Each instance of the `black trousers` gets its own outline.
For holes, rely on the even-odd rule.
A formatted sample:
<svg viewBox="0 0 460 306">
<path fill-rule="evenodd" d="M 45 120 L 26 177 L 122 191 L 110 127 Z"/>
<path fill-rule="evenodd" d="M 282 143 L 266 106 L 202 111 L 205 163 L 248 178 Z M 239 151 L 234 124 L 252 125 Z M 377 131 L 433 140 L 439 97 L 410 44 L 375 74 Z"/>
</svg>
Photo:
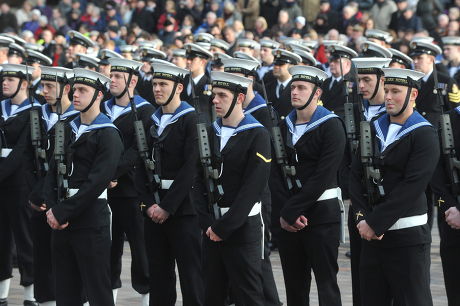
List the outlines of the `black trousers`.
<svg viewBox="0 0 460 306">
<path fill-rule="evenodd" d="M 118 198 L 109 196 L 108 202 L 112 211 L 112 235 L 111 258 L 111 278 L 113 290 L 122 286 L 120 277 L 122 270 L 122 259 L 124 243 L 124 235 L 126 234 L 129 244 L 131 252 L 131 278 L 132 286 L 139 294 L 145 294 L 149 292 L 149 284 L 148 263 L 144 235 L 143 217 L 139 208 L 139 201 L 135 198 Z"/>
<path fill-rule="evenodd" d="M 298 232 L 294 233 L 282 230 L 279 242 L 279 249 L 285 284 L 288 306 L 304 306 L 309 305 L 309 295 L 311 279 L 311 270 L 313 270 L 317 285 L 320 305 L 329 306 L 340 306 L 341 302 L 340 291 L 337 282 L 338 265 L 337 263 L 340 229 L 340 223 L 332 223 L 330 224 L 310 225 Z"/>
<path fill-rule="evenodd" d="M 84 292 L 91 306 L 114 306 L 110 277 L 110 229 L 108 225 L 100 228 L 92 228 L 69 230 L 53 231 L 53 239 L 52 243 L 55 262 L 56 294 L 56 301 L 58 306 L 80 306 L 83 304 L 82 293 Z"/>
<path fill-rule="evenodd" d="M 33 261 L 33 245 L 31 235 L 30 219 L 32 211 L 28 203 L 28 197 L 30 190 L 27 188 L 18 188 L 4 187 L 0 189 L 0 281 L 1 281 L 12 277 L 12 241 L 13 235 L 16 246 L 18 266 L 21 277 L 20 282 L 21 286 L 28 286 L 34 284 Z"/>
<path fill-rule="evenodd" d="M 348 215 L 348 226 L 350 243 L 351 259 L 352 290 L 353 306 L 361 306 L 360 282 L 359 271 L 359 267 L 361 252 L 361 247 L 362 239 L 356 226 L 355 217 L 353 210 L 350 204 Z"/>
<path fill-rule="evenodd" d="M 444 279 L 448 302 L 448 306 L 455 306 L 460 305 L 460 277 L 459 279 L 460 271 L 460 266 L 458 263 L 460 256 L 460 230 L 452 229 L 445 221 L 445 209 L 442 207 L 438 209 L 438 226 L 440 237 L 440 253 L 442 264 Z"/>
<path fill-rule="evenodd" d="M 37 302 L 42 303 L 55 300 L 55 281 L 53 264 L 51 239 L 52 235 L 52 230 L 47 221 L 46 214 L 35 212 L 31 219 L 33 237 L 34 265 L 34 277 L 35 281 L 34 286 L 34 295 Z"/>
<path fill-rule="evenodd" d="M 262 283 L 262 245 L 261 247 L 262 232 L 257 236 L 254 232 L 255 239 L 238 242 L 236 238 L 230 241 L 214 242 L 206 237 L 204 240 L 204 246 L 206 254 L 205 270 L 206 290 L 206 300 L 205 305 L 210 306 L 223 306 L 227 297 L 229 285 L 230 285 L 234 294 L 236 305 L 241 306 L 264 306 L 264 297 Z M 260 216 L 254 216 L 248 218 L 260 218 Z M 254 226 L 247 228 L 254 229 Z"/>
<path fill-rule="evenodd" d="M 150 281 L 150 306 L 164 306 L 175 305 L 177 296 L 176 291 L 175 261 L 177 264 L 184 306 L 193 305 L 203 305 L 204 287 L 202 279 L 201 252 L 201 229 L 200 229 L 197 216 L 174 216 L 169 218 L 162 224 L 157 224 L 150 219 L 145 218 L 145 235 L 149 265 Z"/>
<path fill-rule="evenodd" d="M 430 244 L 424 244 L 411 246 L 390 248 L 380 248 L 372 245 L 372 242 L 363 241 L 362 246 L 360 269 L 361 293 L 363 305 L 381 306 L 432 306 L 433 304 L 430 289 Z"/>
</svg>

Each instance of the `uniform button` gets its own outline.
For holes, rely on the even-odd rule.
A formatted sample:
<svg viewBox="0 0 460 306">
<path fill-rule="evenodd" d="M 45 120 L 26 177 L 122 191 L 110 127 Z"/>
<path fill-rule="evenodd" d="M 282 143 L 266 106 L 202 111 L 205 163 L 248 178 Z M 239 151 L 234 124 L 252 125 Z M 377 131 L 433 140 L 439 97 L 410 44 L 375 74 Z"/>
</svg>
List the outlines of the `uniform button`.
<svg viewBox="0 0 460 306">
<path fill-rule="evenodd" d="M 422 115 L 425 116 L 426 116 L 426 112 L 422 112 Z"/>
</svg>

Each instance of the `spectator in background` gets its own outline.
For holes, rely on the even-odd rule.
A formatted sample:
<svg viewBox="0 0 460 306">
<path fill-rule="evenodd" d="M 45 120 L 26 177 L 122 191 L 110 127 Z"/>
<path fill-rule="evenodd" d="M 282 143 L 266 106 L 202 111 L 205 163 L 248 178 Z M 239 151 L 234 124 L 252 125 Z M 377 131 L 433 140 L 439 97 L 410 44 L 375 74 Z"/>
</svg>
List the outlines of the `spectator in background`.
<svg viewBox="0 0 460 306">
<path fill-rule="evenodd" d="M 448 15 L 444 14 L 438 15 L 436 31 L 439 36 L 446 36 L 448 31 L 449 18 Z"/>
<path fill-rule="evenodd" d="M 302 16 L 297 16 L 294 21 L 294 27 L 290 35 L 291 37 L 295 37 L 292 35 L 294 34 L 299 36 L 299 38 L 303 38 L 308 32 L 309 29 L 307 29 L 306 22 L 306 18 Z"/>
<path fill-rule="evenodd" d="M 40 11 L 37 9 L 33 9 L 32 11 L 32 15 L 30 21 L 26 22 L 22 25 L 22 30 L 28 30 L 32 32 L 33 33 L 38 29 L 39 25 L 39 19 L 41 15 Z M 0 18 L 2 21 L 3 19 L 4 18 Z"/>
<path fill-rule="evenodd" d="M 175 19 L 171 18 L 165 21 L 162 27 L 162 30 L 159 31 L 159 39 L 161 39 L 166 47 L 168 47 L 174 43 L 176 31 L 174 30 L 175 26 Z"/>
<path fill-rule="evenodd" d="M 243 18 L 243 24 L 246 30 L 253 30 L 255 27 L 255 22 L 260 12 L 260 5 L 259 0 L 238 0 L 237 3 L 237 7 L 238 11 L 242 14 Z"/>
<path fill-rule="evenodd" d="M 323 35 L 327 34 L 327 33 L 331 28 L 329 24 L 328 18 L 326 14 L 319 13 L 314 23 L 313 28 L 318 34 Z"/>
<path fill-rule="evenodd" d="M 60 12 L 62 16 L 67 16 L 70 12 L 72 9 L 72 1 L 70 0 L 62 0 L 60 1 L 59 2 L 58 7 L 57 7 Z"/>
<path fill-rule="evenodd" d="M 39 10 L 41 13 L 41 15 L 45 15 L 48 19 L 48 20 L 52 18 L 52 8 L 46 5 L 46 0 L 36 0 L 36 5 L 34 8 Z"/>
<path fill-rule="evenodd" d="M 32 3 L 31 5 L 30 1 L 25 1 L 22 6 L 21 8 L 16 11 L 17 24 L 20 26 L 24 23 L 30 20 L 32 12 Z"/>
<path fill-rule="evenodd" d="M 287 11 L 283 10 L 282 9 L 279 13 L 278 18 L 278 23 L 272 27 L 272 31 L 271 32 L 274 37 L 282 36 L 286 36 L 290 33 L 293 28 L 293 24 L 289 22 L 289 15 Z"/>
<path fill-rule="evenodd" d="M 447 35 L 450 36 L 459 36 L 460 34 L 460 30 L 459 32 L 460 25 L 459 21 L 453 20 L 454 21 L 450 21 L 448 27 L 448 31 Z"/>
<path fill-rule="evenodd" d="M 41 34 L 41 39 L 37 42 L 40 44 L 44 47 L 42 53 L 47 56 L 51 58 L 52 58 L 53 55 L 55 51 L 55 43 L 53 39 L 55 33 L 52 32 L 48 29 L 44 29 Z"/>
<path fill-rule="evenodd" d="M 234 31 L 233 27 L 227 26 L 223 28 L 222 32 L 224 40 L 228 43 L 229 43 L 230 47 L 227 53 L 232 55 L 235 49 L 235 45 L 237 38 Z"/>
<path fill-rule="evenodd" d="M 396 5 L 397 9 L 391 16 L 390 22 L 388 28 L 390 30 L 394 30 L 392 31 L 398 32 L 400 25 L 401 21 L 403 18 L 403 14 L 406 9 L 408 9 L 408 1 L 406 0 L 395 0 Z"/>
<path fill-rule="evenodd" d="M 167 20 L 173 24 L 173 28 L 174 32 L 179 30 L 179 25 L 176 19 L 176 11 L 175 2 L 172 0 L 167 0 L 165 4 L 165 12 L 160 15 L 158 19 L 157 26 L 157 30 L 160 35 L 164 29 Z"/>
<path fill-rule="evenodd" d="M 391 0 L 376 0 L 370 11 L 370 16 L 374 19 L 375 23 L 375 28 L 380 30 L 387 31 L 391 20 L 392 14 L 397 11 L 397 7 L 395 3 Z"/>
<path fill-rule="evenodd" d="M 261 39 L 264 37 L 269 37 L 270 35 L 270 31 L 269 31 L 267 22 L 265 18 L 263 17 L 259 17 L 256 19 L 254 32 L 255 38 L 260 39 Z"/>
<path fill-rule="evenodd" d="M 245 32 L 245 28 L 242 22 L 240 21 L 235 21 L 233 25 L 233 28 L 235 32 L 237 39 L 242 38 L 244 38 Z"/>
<path fill-rule="evenodd" d="M 45 30 L 47 30 L 51 32 L 53 36 L 56 32 L 56 31 L 52 26 L 48 24 L 48 18 L 45 16 L 40 16 L 39 21 L 39 26 L 34 33 L 34 36 L 37 41 L 40 37 L 41 39 L 42 32 Z"/>
<path fill-rule="evenodd" d="M 186 15 L 183 20 L 183 22 L 181 28 L 181 32 L 184 34 L 190 34 L 194 32 L 196 27 L 195 26 L 195 22 L 193 17 L 191 16 L 193 15 Z"/>
<path fill-rule="evenodd" d="M 201 15 L 201 13 L 196 4 L 195 0 L 180 0 L 179 3 L 178 17 L 177 18 L 179 22 L 179 23 L 183 23 L 183 20 L 187 14 L 192 16 L 194 20 L 194 24 L 201 24 L 202 20 Z"/>
<path fill-rule="evenodd" d="M 105 24 L 109 24 L 111 21 L 115 20 L 119 26 L 124 25 L 123 19 L 122 18 L 120 14 L 117 10 L 116 2 L 112 1 L 108 1 L 104 6 L 105 9 L 103 13 L 102 18 L 103 19 Z"/>
<path fill-rule="evenodd" d="M 152 13 L 146 9 L 145 1 L 141 0 L 139 0 L 136 5 L 136 9 L 134 11 L 130 22 L 136 22 L 142 30 L 143 30 L 149 33 L 153 33 L 155 29 L 155 20 L 153 17 Z"/>
<path fill-rule="evenodd" d="M 320 3 L 320 10 L 318 14 L 318 15 L 321 14 L 326 15 L 327 18 L 324 20 L 327 20 L 328 27 L 327 32 L 331 29 L 336 29 L 338 28 L 339 16 L 338 12 L 331 9 L 331 5 L 328 0 L 321 0 Z"/>
<path fill-rule="evenodd" d="M 448 12 L 449 20 L 452 21 L 459 21 L 460 19 L 460 8 L 458 7 L 451 7 Z"/>
<path fill-rule="evenodd" d="M 216 24 L 217 20 L 217 17 L 215 13 L 211 11 L 206 14 L 206 18 L 204 22 L 198 27 L 194 33 L 200 33 L 209 32 L 212 26 Z"/>
<path fill-rule="evenodd" d="M 18 30 L 18 22 L 16 17 L 11 11 L 10 6 L 6 3 L 2 3 L 0 6 L 0 33 L 4 32 L 6 28 L 10 28 L 14 30 L 16 33 Z"/>
<path fill-rule="evenodd" d="M 419 0 L 417 4 L 416 13 L 421 19 L 423 28 L 427 30 L 429 33 L 435 30 L 437 22 L 436 21 L 437 16 L 442 10 L 438 1 L 432 0 Z"/>
<path fill-rule="evenodd" d="M 287 13 L 288 12 L 290 22 L 294 25 L 294 21 L 298 16 L 302 16 L 302 11 L 298 4 L 296 0 L 285 0 L 283 7 L 283 11 L 284 9 Z"/>
<path fill-rule="evenodd" d="M 130 24 L 132 19 L 133 12 L 135 11 L 136 7 L 136 1 L 134 0 L 127 0 L 126 5 L 121 6 L 120 9 L 120 13 L 122 17 L 123 23 L 124 24 Z M 134 19 L 133 22 L 134 24 Z"/>
<path fill-rule="evenodd" d="M 237 11 L 234 4 L 231 0 L 227 0 L 224 2 L 223 9 L 223 17 L 226 26 L 232 26 L 235 20 L 240 20 L 241 22 L 242 18 L 241 13 Z"/>
</svg>

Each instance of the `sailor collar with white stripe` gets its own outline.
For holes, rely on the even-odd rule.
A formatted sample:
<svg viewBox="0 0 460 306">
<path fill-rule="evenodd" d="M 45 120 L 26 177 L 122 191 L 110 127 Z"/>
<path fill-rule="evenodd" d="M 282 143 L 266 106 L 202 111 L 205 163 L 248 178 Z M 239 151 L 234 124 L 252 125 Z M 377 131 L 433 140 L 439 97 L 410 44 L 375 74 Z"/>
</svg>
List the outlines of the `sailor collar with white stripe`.
<svg viewBox="0 0 460 306">
<path fill-rule="evenodd" d="M 413 114 L 408 118 L 399 131 L 394 139 L 391 143 L 386 143 L 385 149 L 389 147 L 393 143 L 399 140 L 407 135 L 412 131 L 420 127 L 427 126 L 432 126 L 427 120 L 416 111 L 414 110 Z M 385 144 L 385 140 L 391 123 L 390 121 L 390 117 L 388 114 L 384 114 L 378 119 L 374 121 L 374 126 L 376 130 L 376 135 L 380 142 L 380 150 Z"/>
<path fill-rule="evenodd" d="M 12 106 L 11 99 L 6 99 L 2 101 L 1 100 L 1 104 L 2 116 L 6 122 L 10 117 L 14 117 L 20 113 L 31 108 L 32 104 L 30 103 L 29 99 L 25 99 L 21 104 L 19 104 L 17 109 L 12 112 L 12 110 L 11 112 Z M 38 100 L 34 102 L 38 104 Z"/>
<path fill-rule="evenodd" d="M 94 130 L 106 128 L 112 128 L 117 129 L 116 127 L 111 121 L 109 117 L 102 113 L 100 113 L 93 121 L 90 125 L 89 124 L 83 133 L 86 133 Z M 82 125 L 80 116 L 77 116 L 75 119 L 70 122 L 70 125 L 74 134 L 77 135 L 80 127 Z"/>
<path fill-rule="evenodd" d="M 455 111 L 458 112 L 456 113 L 460 115 L 460 106 L 459 106 L 455 108 Z"/>
<path fill-rule="evenodd" d="M 310 121 L 308 122 L 303 134 L 302 135 L 311 131 L 329 119 L 339 117 L 325 108 L 321 106 L 317 106 L 317 108 L 313 114 Z M 297 113 L 296 110 L 292 110 L 289 114 L 285 119 L 286 123 L 291 134 L 295 134 L 295 125 L 297 117 Z"/>
<path fill-rule="evenodd" d="M 166 126 L 176 121 L 181 117 L 187 114 L 188 113 L 193 112 L 196 110 L 191 105 L 184 101 L 181 101 L 181 103 L 179 106 L 172 115 L 172 116 Z M 160 126 L 161 121 L 161 117 L 163 114 L 162 108 L 160 106 L 153 114 L 151 117 L 156 126 Z"/>
<path fill-rule="evenodd" d="M 262 96 L 256 92 L 255 91 L 255 96 L 244 110 L 244 114 L 250 114 L 259 109 L 267 106 L 266 102 Z"/>
<path fill-rule="evenodd" d="M 42 106 L 42 117 L 44 120 L 46 124 L 48 132 L 52 127 L 53 127 L 56 122 L 51 121 L 51 116 L 53 113 L 50 105 L 49 104 L 45 104 L 43 105 Z M 79 113 L 79 111 L 75 110 L 72 104 L 70 104 L 66 111 L 62 114 L 60 116 L 60 121 L 64 120 L 70 116 L 74 115 Z"/>
<path fill-rule="evenodd" d="M 366 99 L 367 100 L 363 100 L 364 114 L 365 116 L 368 121 L 374 117 L 375 116 L 380 114 L 386 111 L 385 104 L 385 103 L 380 104 L 376 105 L 371 105 L 369 101 Z M 369 117 L 369 113 L 370 115 L 369 109 L 373 106 L 379 106 L 378 110 L 377 111 L 374 115 L 374 116 L 370 118 Z"/>
<path fill-rule="evenodd" d="M 114 110 L 115 102 L 115 97 L 112 97 L 112 98 L 104 102 L 104 107 L 108 116 L 110 117 L 112 121 L 124 114 L 129 113 L 131 110 L 130 104 L 126 105 L 122 111 L 118 115 L 116 118 L 112 118 L 115 116 Z M 137 95 L 134 95 L 133 100 L 137 108 L 150 104 L 149 102 L 148 102 L 143 98 Z"/>
<path fill-rule="evenodd" d="M 245 131 L 250 129 L 263 127 L 263 125 L 256 120 L 251 114 L 245 114 L 243 118 L 235 129 L 232 136 L 234 136 L 241 132 Z M 218 118 L 213 124 L 214 132 L 215 130 L 216 135 L 220 137 L 221 136 L 222 126 L 223 126 L 222 122 L 222 118 Z"/>
</svg>

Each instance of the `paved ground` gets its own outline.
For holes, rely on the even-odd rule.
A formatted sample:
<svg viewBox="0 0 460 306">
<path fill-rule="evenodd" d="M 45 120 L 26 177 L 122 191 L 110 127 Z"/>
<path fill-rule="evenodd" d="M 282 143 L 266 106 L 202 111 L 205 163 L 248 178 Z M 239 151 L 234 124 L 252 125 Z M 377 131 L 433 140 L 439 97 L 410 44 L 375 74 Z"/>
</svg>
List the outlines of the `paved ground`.
<svg viewBox="0 0 460 306">
<path fill-rule="evenodd" d="M 445 292 L 443 280 L 441 263 L 439 253 L 439 236 L 436 226 L 433 230 L 433 242 L 431 252 L 431 286 L 434 304 L 436 306 L 447 306 L 447 301 L 445 296 Z M 348 249 L 348 244 L 344 244 L 340 248 L 338 261 L 340 269 L 338 276 L 339 284 L 342 296 L 342 301 L 344 306 L 352 306 L 351 284 L 350 261 L 344 254 Z M 139 305 L 140 301 L 140 297 L 130 286 L 130 278 L 129 274 L 130 268 L 130 251 L 126 244 L 123 260 L 123 272 L 122 279 L 124 286 L 118 293 L 118 305 L 122 306 Z M 281 300 L 285 303 L 286 299 L 281 266 L 278 253 L 276 252 L 272 254 L 272 263 L 277 285 Z M 9 305 L 17 306 L 22 305 L 22 288 L 18 285 L 19 281 L 18 271 L 15 268 L 10 295 Z M 318 301 L 316 288 L 313 284 L 310 296 L 311 301 L 311 305 L 318 305 Z M 177 305 L 182 305 L 180 294 L 180 289 L 178 284 L 178 300 Z"/>
</svg>

